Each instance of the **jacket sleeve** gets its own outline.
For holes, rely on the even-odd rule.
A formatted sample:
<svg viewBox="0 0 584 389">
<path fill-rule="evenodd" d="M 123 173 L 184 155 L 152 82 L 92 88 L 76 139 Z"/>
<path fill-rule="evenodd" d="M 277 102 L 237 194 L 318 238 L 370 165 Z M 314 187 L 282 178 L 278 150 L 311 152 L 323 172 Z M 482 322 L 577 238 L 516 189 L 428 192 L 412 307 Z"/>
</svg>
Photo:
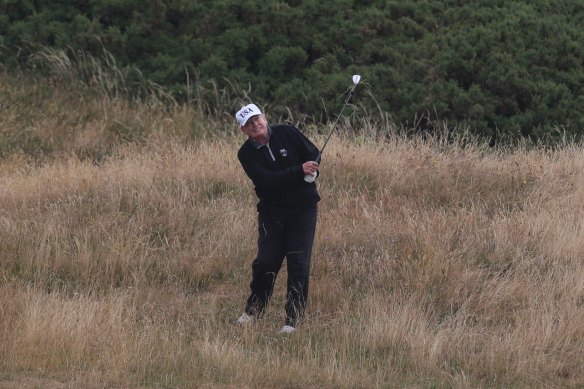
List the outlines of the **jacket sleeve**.
<svg viewBox="0 0 584 389">
<path fill-rule="evenodd" d="M 303 152 L 302 157 L 304 162 L 309 161 L 316 161 L 319 165 L 321 162 L 321 155 L 319 150 L 303 133 L 293 126 L 289 126 L 294 136 L 297 140 L 299 148 Z M 317 170 L 317 177 L 320 177 L 320 170 Z"/>
<path fill-rule="evenodd" d="M 304 162 L 313 160 L 320 164 L 321 160 L 319 149 L 301 132 L 297 128 L 290 126 L 298 142 L 300 148 L 303 152 L 303 158 Z"/>
<path fill-rule="evenodd" d="M 246 174 L 252 181 L 256 187 L 265 190 L 277 190 L 284 189 L 305 176 L 301 165 L 278 171 L 272 171 L 268 169 L 260 162 L 254 156 L 242 149 L 238 154 L 238 158 Z"/>
</svg>

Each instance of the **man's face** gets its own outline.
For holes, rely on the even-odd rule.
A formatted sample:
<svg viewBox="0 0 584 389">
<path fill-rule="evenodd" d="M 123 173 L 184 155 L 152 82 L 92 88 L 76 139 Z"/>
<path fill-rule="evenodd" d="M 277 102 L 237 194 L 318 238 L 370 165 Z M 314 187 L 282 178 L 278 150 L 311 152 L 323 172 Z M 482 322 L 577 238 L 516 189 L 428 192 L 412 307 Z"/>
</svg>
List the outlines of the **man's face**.
<svg viewBox="0 0 584 389">
<path fill-rule="evenodd" d="M 249 118 L 244 126 L 241 127 L 242 132 L 255 141 L 262 143 L 267 142 L 268 134 L 267 121 L 264 115 L 260 114 L 261 115 L 255 115 Z"/>
</svg>

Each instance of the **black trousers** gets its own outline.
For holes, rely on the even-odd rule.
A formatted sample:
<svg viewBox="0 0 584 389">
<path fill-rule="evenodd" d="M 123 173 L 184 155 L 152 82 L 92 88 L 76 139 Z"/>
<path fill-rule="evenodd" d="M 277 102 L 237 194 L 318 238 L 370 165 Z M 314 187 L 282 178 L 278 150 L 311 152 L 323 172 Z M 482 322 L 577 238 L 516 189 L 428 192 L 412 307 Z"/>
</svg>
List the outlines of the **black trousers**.
<svg viewBox="0 0 584 389">
<path fill-rule="evenodd" d="M 252 264 L 251 294 L 248 298 L 245 311 L 251 315 L 258 315 L 263 312 L 272 294 L 278 272 L 281 268 L 284 258 L 286 258 L 288 275 L 287 286 L 287 299 L 285 308 L 287 325 L 295 326 L 304 314 L 308 296 L 311 257 L 317 217 L 317 204 L 311 204 L 282 215 L 258 215 L 258 254 Z"/>
</svg>

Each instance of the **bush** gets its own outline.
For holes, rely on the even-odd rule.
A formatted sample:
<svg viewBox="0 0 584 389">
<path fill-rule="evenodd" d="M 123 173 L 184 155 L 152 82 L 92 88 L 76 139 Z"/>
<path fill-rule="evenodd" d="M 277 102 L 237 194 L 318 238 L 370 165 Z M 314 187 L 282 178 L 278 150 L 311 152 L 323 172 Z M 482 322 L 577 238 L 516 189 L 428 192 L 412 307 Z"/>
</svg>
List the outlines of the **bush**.
<svg viewBox="0 0 584 389">
<path fill-rule="evenodd" d="M 86 51 L 97 56 L 105 47 L 121 65 L 138 68 L 148 80 L 166 86 L 180 97 L 191 95 L 195 89 L 184 93 L 186 76 L 193 77 L 192 88 L 211 83 L 220 89 L 249 90 L 245 98 L 268 103 L 279 112 L 287 111 L 321 120 L 323 108 L 333 112 L 353 73 L 360 73 L 372 97 L 361 95 L 358 104 L 368 111 L 389 115 L 400 123 L 410 123 L 422 114 L 433 112 L 433 119 L 468 128 L 475 133 L 490 137 L 502 133 L 539 139 L 549 136 L 553 129 L 561 128 L 568 134 L 579 135 L 584 125 L 584 107 L 580 93 L 584 78 L 584 34 L 578 22 L 584 6 L 573 0 L 560 3 L 544 0 L 506 2 L 493 0 L 463 4 L 449 0 L 371 1 L 332 0 L 324 3 L 313 0 L 301 1 L 215 0 L 204 5 L 194 2 L 162 0 L 140 3 L 135 0 L 110 0 L 98 2 L 39 1 L 32 3 L 7 0 L 0 5 L 0 33 L 2 39 L 2 62 L 9 67 L 26 65 L 27 55 L 40 45 Z"/>
</svg>

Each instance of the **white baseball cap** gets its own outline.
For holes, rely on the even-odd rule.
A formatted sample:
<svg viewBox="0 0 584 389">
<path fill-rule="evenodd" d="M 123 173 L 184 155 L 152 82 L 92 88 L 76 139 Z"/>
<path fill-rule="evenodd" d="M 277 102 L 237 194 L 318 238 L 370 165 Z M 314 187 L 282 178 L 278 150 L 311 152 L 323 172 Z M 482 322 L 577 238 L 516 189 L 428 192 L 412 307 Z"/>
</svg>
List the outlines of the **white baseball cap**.
<svg viewBox="0 0 584 389">
<path fill-rule="evenodd" d="M 254 104 L 253 103 L 242 107 L 235 115 L 235 117 L 240 125 L 240 126 L 244 127 L 249 118 L 253 116 L 262 114 L 261 110 Z"/>
</svg>

